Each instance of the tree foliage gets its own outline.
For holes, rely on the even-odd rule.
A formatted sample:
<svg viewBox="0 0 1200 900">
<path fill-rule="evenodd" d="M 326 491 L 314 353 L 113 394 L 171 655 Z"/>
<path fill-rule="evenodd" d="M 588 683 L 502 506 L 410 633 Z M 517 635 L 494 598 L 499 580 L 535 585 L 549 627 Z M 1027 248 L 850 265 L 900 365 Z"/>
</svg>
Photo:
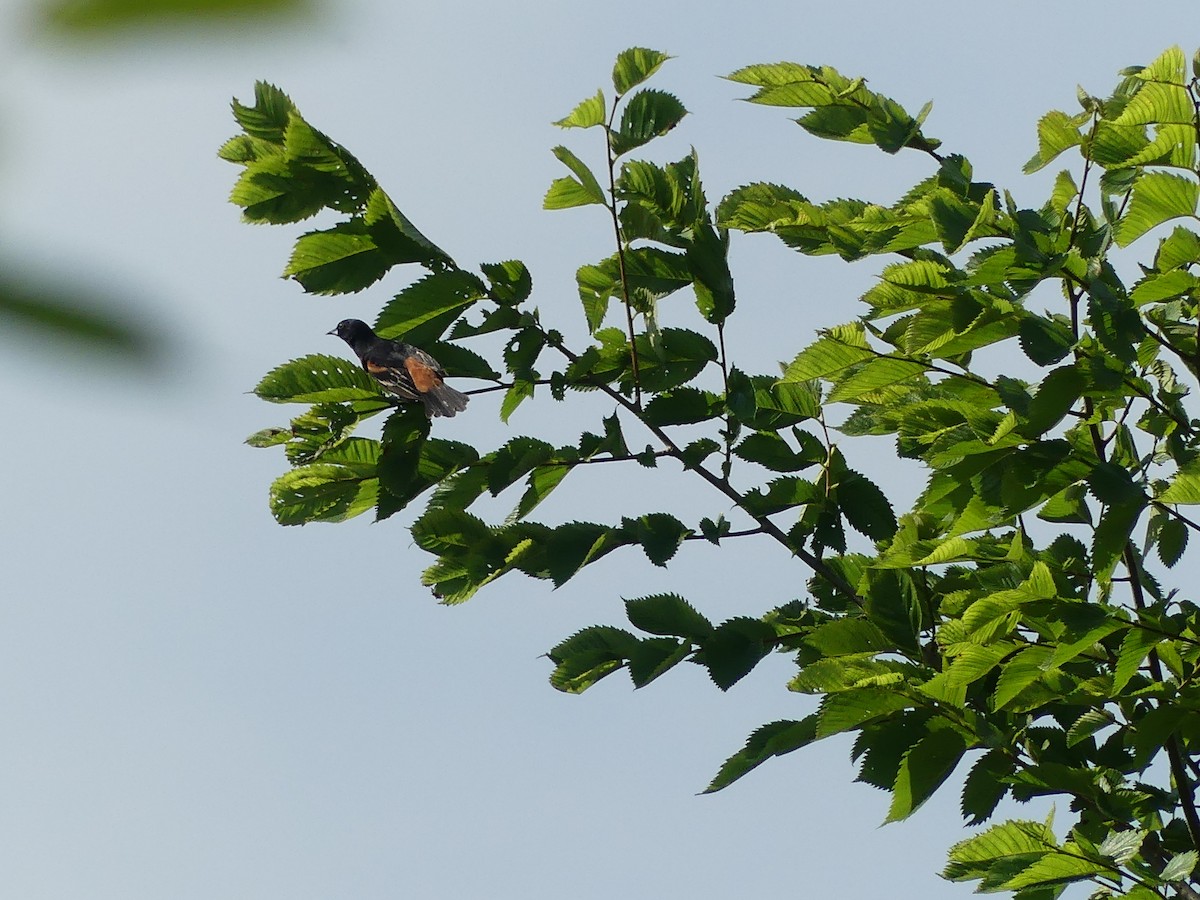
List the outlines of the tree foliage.
<svg viewBox="0 0 1200 900">
<path fill-rule="evenodd" d="M 808 591 L 756 616 L 714 622 L 685 597 L 664 593 L 626 601 L 627 623 L 586 628 L 549 649 L 554 687 L 576 693 L 623 668 L 640 688 L 686 660 L 726 690 L 773 652 L 795 659 L 790 690 L 820 698 L 811 716 L 762 725 L 720 768 L 707 790 L 721 790 L 764 762 L 830 736 L 852 732 L 860 779 L 892 793 L 888 821 L 906 819 L 957 771 L 965 773 L 961 812 L 969 823 L 991 825 L 953 848 L 943 877 L 1039 900 L 1083 880 L 1114 896 L 1190 896 L 1200 834 L 1194 788 L 1200 775 L 1200 609 L 1170 580 L 1199 524 L 1186 507 L 1200 503 L 1200 435 L 1185 400 L 1200 371 L 1200 234 L 1197 230 L 1200 65 L 1174 47 L 1146 66 L 1126 69 L 1110 97 L 1080 96 L 1079 112 L 1049 112 L 1039 123 L 1030 173 L 1072 154 L 1041 208 L 1024 208 L 925 131 L 929 105 L 916 113 L 831 68 L 784 63 L 746 66 L 728 78 L 753 90 L 752 103 L 789 109 L 812 136 L 922 154 L 930 171 L 896 203 L 810 199 L 791 186 L 747 183 L 712 205 L 703 191 L 696 153 L 664 166 L 628 155 L 680 124 L 687 112 L 679 98 L 644 85 L 669 57 L 636 47 L 617 58 L 612 89 L 588 97 L 556 124 L 590 131 L 605 150 L 606 169 L 596 174 L 567 146 L 552 151 L 566 169 L 544 196 L 548 210 L 596 205 L 616 238 L 615 250 L 576 273 L 587 338 L 574 345 L 532 303 L 532 277 L 522 262 L 502 261 L 467 271 L 415 227 L 350 152 L 307 123 L 282 90 L 259 83 L 253 105 L 233 104 L 241 132 L 220 153 L 243 168 L 231 195 L 249 222 L 292 223 L 332 210 L 336 224 L 301 235 L 284 272 L 312 294 L 362 291 L 400 263 L 426 270 L 379 312 L 380 334 L 421 343 L 454 375 L 490 382 L 505 422 L 523 402 L 560 403 L 574 391 L 602 392 L 617 410 L 565 447 L 525 434 L 489 450 L 434 437 L 419 410 L 394 407 L 365 374 L 344 361 L 315 355 L 277 366 L 256 388 L 262 399 L 305 406 L 289 424 L 252 435 L 254 446 L 282 445 L 292 467 L 271 486 L 271 507 L 281 524 L 342 520 L 369 511 L 382 520 L 420 501 L 411 536 L 433 558 L 423 582 L 450 604 L 515 571 L 560 585 L 607 554 L 638 547 L 654 565 L 668 566 L 683 541 L 763 536 L 809 572 Z M 772 235 L 801 254 L 885 258 L 859 318 L 821 332 L 779 373 L 727 355 L 723 326 L 739 309 L 727 253 L 732 233 Z M 537 522 L 536 507 L 581 465 L 681 466 L 731 514 L 687 522 L 667 511 L 636 512 L 614 522 Z M 886 436 L 927 474 L 923 490 L 908 511 L 896 511 L 884 488 L 849 464 L 833 436 Z M 1063 797 L 1071 822 L 991 821 L 1004 797 Z M 508 491 L 515 501 L 507 518 L 487 522 L 476 502 Z M 363 419 L 387 414 L 379 440 L 354 434 Z M 505 340 L 492 359 L 467 347 L 486 334 Z"/>
</svg>

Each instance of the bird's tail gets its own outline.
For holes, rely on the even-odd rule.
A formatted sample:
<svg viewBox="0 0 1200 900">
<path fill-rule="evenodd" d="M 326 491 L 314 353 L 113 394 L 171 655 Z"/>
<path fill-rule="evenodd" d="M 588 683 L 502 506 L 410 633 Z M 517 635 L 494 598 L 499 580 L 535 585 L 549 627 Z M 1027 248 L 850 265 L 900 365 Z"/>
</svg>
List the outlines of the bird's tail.
<svg viewBox="0 0 1200 900">
<path fill-rule="evenodd" d="M 469 401 L 468 396 L 444 384 L 439 384 L 421 395 L 427 414 L 431 417 L 441 416 L 452 417 L 465 409 Z"/>
</svg>

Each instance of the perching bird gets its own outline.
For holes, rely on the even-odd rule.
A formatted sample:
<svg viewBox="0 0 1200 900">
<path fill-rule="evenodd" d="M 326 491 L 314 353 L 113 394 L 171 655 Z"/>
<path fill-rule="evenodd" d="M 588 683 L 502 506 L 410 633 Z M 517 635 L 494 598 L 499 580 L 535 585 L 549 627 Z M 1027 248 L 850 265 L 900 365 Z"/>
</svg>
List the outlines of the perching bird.
<svg viewBox="0 0 1200 900">
<path fill-rule="evenodd" d="M 451 417 L 465 409 L 469 399 L 466 395 L 444 384 L 446 373 L 433 357 L 412 345 L 378 337 L 365 322 L 355 319 L 347 319 L 340 322 L 329 334 L 338 336 L 346 342 L 360 359 L 363 368 L 388 392 L 403 400 L 422 402 L 429 417 L 440 416 Z"/>
</svg>

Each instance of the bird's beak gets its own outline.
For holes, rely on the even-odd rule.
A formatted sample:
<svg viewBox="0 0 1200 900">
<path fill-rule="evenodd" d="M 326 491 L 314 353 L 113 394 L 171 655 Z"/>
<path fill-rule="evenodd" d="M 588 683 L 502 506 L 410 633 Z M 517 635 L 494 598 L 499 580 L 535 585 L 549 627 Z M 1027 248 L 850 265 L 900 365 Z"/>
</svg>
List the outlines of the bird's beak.
<svg viewBox="0 0 1200 900">
<path fill-rule="evenodd" d="M 326 332 L 327 335 L 337 336 L 337 331 L 336 326 L 335 328 L 330 330 L 331 331 Z"/>
</svg>

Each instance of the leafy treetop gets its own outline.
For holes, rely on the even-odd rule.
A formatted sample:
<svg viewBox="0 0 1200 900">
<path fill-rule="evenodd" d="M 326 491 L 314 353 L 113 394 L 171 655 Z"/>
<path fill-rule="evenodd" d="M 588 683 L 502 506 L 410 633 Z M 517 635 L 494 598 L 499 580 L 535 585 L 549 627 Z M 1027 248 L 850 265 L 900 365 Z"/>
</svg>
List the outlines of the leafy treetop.
<svg viewBox="0 0 1200 900">
<path fill-rule="evenodd" d="M 784 63 L 746 66 L 728 77 L 753 89 L 751 102 L 801 111 L 797 123 L 815 137 L 923 154 L 930 173 L 894 204 L 814 199 L 781 184 L 747 183 L 711 206 L 703 192 L 696 153 L 662 166 L 629 155 L 679 125 L 687 112 L 678 97 L 644 85 L 669 57 L 640 47 L 622 53 L 613 69 L 613 96 L 600 89 L 557 123 L 596 131 L 606 159 L 598 175 L 565 145 L 553 149 L 567 171 L 545 194 L 547 209 L 598 206 L 612 232 L 614 252 L 576 272 L 588 339 L 575 346 L 532 303 L 531 273 L 517 260 L 465 269 L 415 227 L 348 150 L 308 124 L 281 90 L 259 83 L 252 106 L 233 103 L 241 131 L 220 152 L 243 169 L 231 196 L 249 222 L 294 223 L 331 209 L 337 224 L 300 235 L 284 273 L 312 294 L 361 292 L 401 263 L 425 269 L 379 311 L 377 331 L 430 349 L 452 375 L 486 382 L 505 422 L 525 401 L 560 402 L 571 392 L 601 392 L 616 410 L 565 447 L 525 434 L 490 449 L 433 437 L 420 410 L 395 406 L 366 374 L 344 360 L 315 354 L 278 366 L 256 388 L 262 399 L 306 407 L 291 423 L 252 435 L 253 446 L 282 446 L 291 468 L 271 485 L 271 508 L 281 524 L 338 521 L 370 511 L 382 520 L 421 500 L 411 535 L 434 559 L 423 580 L 443 602 L 457 603 L 514 571 L 563 585 L 585 566 L 628 546 L 664 567 L 687 539 L 722 545 L 751 534 L 773 541 L 808 572 L 807 592 L 759 615 L 715 623 L 684 597 L 662 593 L 626 601 L 628 627 L 588 627 L 549 650 L 554 687 L 577 693 L 622 668 L 640 688 L 686 660 L 727 690 L 772 651 L 790 654 L 797 666 L 788 688 L 820 699 L 811 715 L 764 725 L 720 769 L 707 789 L 720 790 L 769 759 L 835 734 L 852 733 L 860 780 L 892 792 L 888 821 L 906 819 L 961 765 L 968 765 L 961 810 L 970 824 L 988 823 L 1002 798 L 1066 797 L 1072 820 L 1060 839 L 1050 822 L 1001 821 L 952 848 L 944 877 L 1042 900 L 1079 881 L 1137 900 L 1180 894 L 1191 897 L 1200 831 L 1194 788 L 1200 775 L 1200 612 L 1185 588 L 1164 583 L 1200 524 L 1185 508 L 1200 503 L 1200 437 L 1185 400 L 1200 371 L 1200 235 L 1197 231 L 1200 64 L 1173 47 L 1147 66 L 1127 69 L 1108 98 L 1081 95 L 1079 112 L 1049 112 L 1039 123 L 1030 173 L 1073 153 L 1041 208 L 1023 208 L 924 131 L 929 105 L 916 114 L 835 69 Z M 731 233 L 770 233 L 801 254 L 886 258 L 859 318 L 821 332 L 781 372 L 762 372 L 726 352 L 725 325 L 738 310 L 728 251 Z M 668 511 L 634 512 L 616 522 L 539 523 L 534 510 L 578 468 L 604 463 L 682 467 L 734 513 L 687 522 Z M 897 455 L 923 466 L 928 480 L 911 509 L 897 516 L 883 488 L 848 464 L 834 436 L 893 435 Z M 483 496 L 513 495 L 512 513 L 494 523 L 471 511 Z M 1115 251 L 1152 240 L 1132 278 L 1119 273 Z M 386 412 L 380 440 L 355 435 L 361 421 Z M 1004 361 L 1005 375 L 985 376 L 974 358 L 984 352 Z M 473 350 L 487 334 L 505 340 L 492 358 Z M 694 312 L 664 300 L 691 295 Z"/>
</svg>

